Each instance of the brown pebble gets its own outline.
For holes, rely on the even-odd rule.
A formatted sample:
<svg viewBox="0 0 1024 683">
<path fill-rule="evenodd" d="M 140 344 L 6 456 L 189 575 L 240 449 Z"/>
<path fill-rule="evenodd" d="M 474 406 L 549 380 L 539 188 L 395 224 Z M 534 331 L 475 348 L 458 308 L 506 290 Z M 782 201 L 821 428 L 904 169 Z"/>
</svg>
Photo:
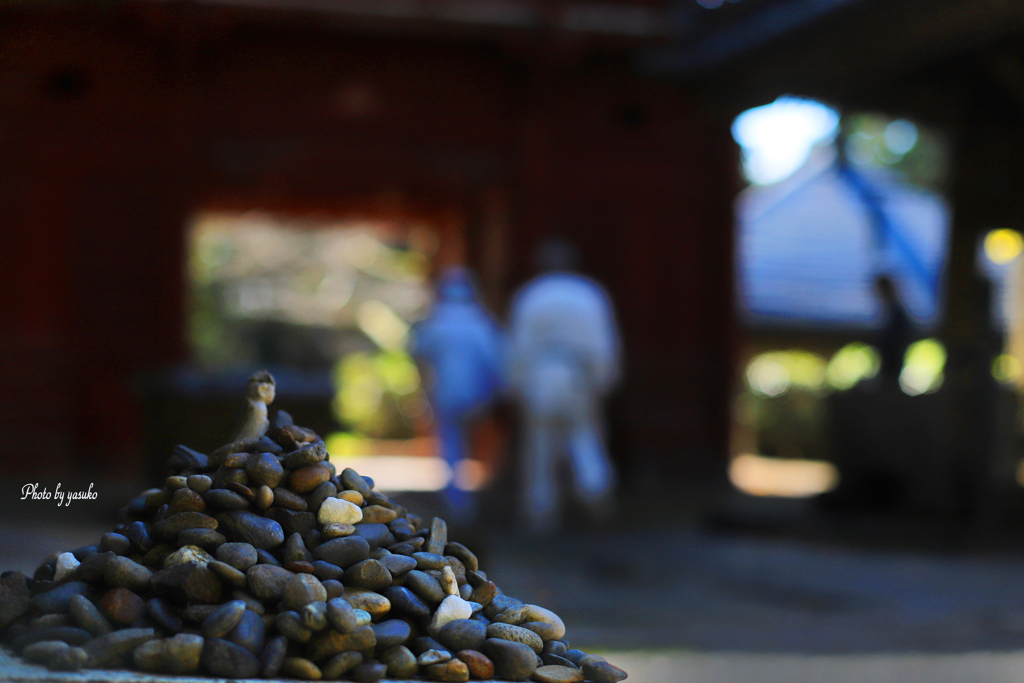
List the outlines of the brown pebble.
<svg viewBox="0 0 1024 683">
<path fill-rule="evenodd" d="M 271 487 L 264 485 L 257 488 L 256 495 L 255 504 L 259 509 L 264 510 L 268 509 L 274 502 L 274 493 Z"/>
<path fill-rule="evenodd" d="M 429 665 L 425 667 L 426 674 L 432 680 L 446 682 L 464 682 L 469 680 L 470 674 L 467 664 L 458 659 L 452 659 L 445 662 Z"/>
<path fill-rule="evenodd" d="M 100 598 L 98 606 L 101 614 L 114 624 L 125 627 L 130 625 L 145 615 L 145 601 L 127 588 L 112 588 Z"/>
<path fill-rule="evenodd" d="M 305 499 L 293 492 L 283 487 L 278 487 L 273 489 L 274 499 L 274 505 L 289 510 L 302 512 L 307 510 L 308 505 Z"/>
<path fill-rule="evenodd" d="M 285 657 L 280 670 L 280 673 L 287 677 L 296 678 L 307 680 L 320 680 L 322 677 L 322 673 L 319 667 L 310 660 L 300 657 Z"/>
<path fill-rule="evenodd" d="M 335 497 L 354 503 L 355 505 L 362 506 L 365 501 L 363 496 L 358 491 L 350 490 L 344 490 Z"/>
<path fill-rule="evenodd" d="M 332 473 L 327 463 L 323 462 L 303 467 L 293 471 L 288 479 L 288 486 L 293 492 L 301 494 L 311 492 L 321 484 L 330 480 Z"/>
<path fill-rule="evenodd" d="M 490 680 L 494 675 L 494 665 L 492 661 L 482 653 L 476 650 L 468 649 L 457 652 L 455 656 L 461 661 L 465 663 L 472 677 L 482 680 Z"/>
<path fill-rule="evenodd" d="M 362 523 L 377 523 L 386 524 L 394 520 L 397 515 L 395 511 L 379 505 L 370 505 L 362 509 L 363 514 Z"/>
<path fill-rule="evenodd" d="M 175 492 L 171 499 L 168 509 L 168 515 L 172 515 L 181 512 L 204 512 L 206 508 L 206 504 L 201 495 L 197 493 L 189 488 L 179 488 Z"/>
<path fill-rule="evenodd" d="M 322 532 L 322 536 L 324 540 L 328 540 L 350 536 L 355 533 L 356 529 L 354 525 L 350 524 L 333 522 L 324 525 Z"/>
<path fill-rule="evenodd" d="M 556 665 L 546 665 L 537 668 L 532 675 L 531 678 L 539 683 L 577 683 L 584 680 L 584 674 L 581 670 L 571 667 Z"/>
<path fill-rule="evenodd" d="M 314 568 L 312 563 L 303 561 L 293 561 L 295 562 L 290 562 L 284 565 L 284 568 L 290 571 L 297 573 L 314 574 Z"/>
</svg>

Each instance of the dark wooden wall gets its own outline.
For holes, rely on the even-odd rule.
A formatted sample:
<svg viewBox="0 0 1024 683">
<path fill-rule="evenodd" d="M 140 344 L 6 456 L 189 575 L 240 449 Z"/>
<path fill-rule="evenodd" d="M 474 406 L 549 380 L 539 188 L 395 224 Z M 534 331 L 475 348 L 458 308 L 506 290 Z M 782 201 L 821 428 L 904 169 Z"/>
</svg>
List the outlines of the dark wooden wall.
<svg viewBox="0 0 1024 683">
<path fill-rule="evenodd" d="M 198 13 L 193 6 L 112 6 L 73 13 L 10 11 L 0 17 L 0 281 L 5 315 L 0 337 L 0 426 L 6 442 L 0 460 L 11 474 L 85 470 L 128 480 L 138 475 L 143 426 L 139 378 L 188 359 L 184 325 L 184 230 L 191 214 L 214 205 L 348 214 L 425 216 L 465 246 L 466 259 L 481 272 L 490 300 L 501 306 L 530 272 L 530 251 L 546 234 L 566 234 L 582 247 L 585 270 L 606 284 L 618 305 L 627 353 L 627 382 L 613 403 L 612 423 L 617 452 L 632 480 L 671 483 L 688 472 L 721 478 L 725 463 L 732 342 L 732 201 L 736 188 L 736 159 L 727 121 L 710 119 L 677 85 L 639 79 L 616 52 L 551 58 L 543 44 L 525 49 L 486 39 L 362 34 L 339 26 L 233 19 L 223 12 Z"/>
</svg>

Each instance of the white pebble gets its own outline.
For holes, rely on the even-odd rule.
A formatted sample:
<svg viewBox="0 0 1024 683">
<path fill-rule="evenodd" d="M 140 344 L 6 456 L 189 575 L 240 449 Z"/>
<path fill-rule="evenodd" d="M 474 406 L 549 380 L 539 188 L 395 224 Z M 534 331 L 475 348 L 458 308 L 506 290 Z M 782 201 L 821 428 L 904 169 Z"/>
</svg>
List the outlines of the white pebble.
<svg viewBox="0 0 1024 683">
<path fill-rule="evenodd" d="M 440 579 L 441 586 L 448 595 L 460 595 L 458 584 L 453 569 L 447 565 L 442 568 L 442 575 Z"/>
<path fill-rule="evenodd" d="M 361 508 L 353 503 L 339 498 L 326 498 L 320 506 L 318 513 L 318 520 L 321 525 L 330 523 L 353 524 L 360 522 L 363 516 Z"/>
<path fill-rule="evenodd" d="M 435 612 L 428 628 L 428 633 L 435 638 L 443 626 L 452 621 L 460 619 L 467 619 L 471 617 L 473 612 L 471 604 L 460 597 L 456 595 L 448 595 L 441 603 Z"/>
<path fill-rule="evenodd" d="M 186 545 L 171 553 L 164 560 L 163 567 L 168 568 L 179 564 L 183 564 L 191 562 L 198 562 L 204 566 L 215 559 L 210 554 L 200 547 L 193 545 Z"/>
<path fill-rule="evenodd" d="M 534 605 L 527 605 L 527 621 L 543 622 L 551 625 L 555 627 L 555 632 L 554 639 L 561 639 L 566 634 L 566 629 L 563 620 L 555 613 L 545 608 Z"/>
<path fill-rule="evenodd" d="M 81 564 L 71 552 L 65 552 L 58 556 L 55 567 L 54 581 L 60 581 L 73 572 Z"/>
<path fill-rule="evenodd" d="M 420 654 L 417 660 L 417 664 L 421 666 L 427 666 L 433 664 L 442 663 L 451 660 L 451 655 L 450 653 L 433 649 L 429 649 Z"/>
</svg>

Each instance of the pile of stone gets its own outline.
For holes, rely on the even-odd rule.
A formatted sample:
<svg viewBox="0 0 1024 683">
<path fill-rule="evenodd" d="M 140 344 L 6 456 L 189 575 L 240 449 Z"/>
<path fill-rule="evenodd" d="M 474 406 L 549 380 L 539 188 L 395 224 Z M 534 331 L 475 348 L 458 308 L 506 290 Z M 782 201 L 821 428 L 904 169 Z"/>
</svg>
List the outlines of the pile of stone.
<svg viewBox="0 0 1024 683">
<path fill-rule="evenodd" d="M 93 545 L 62 553 L 38 568 L 31 580 L 17 571 L 0 574 L 0 632 L 17 654 L 59 672 L 88 668 L 133 668 L 147 672 L 241 678 L 353 679 L 359 681 L 424 678 L 437 681 L 488 679 L 614 683 L 627 675 L 598 656 L 570 648 L 562 620 L 551 611 L 502 594 L 467 547 L 449 539 L 446 523 L 438 517 L 426 522 L 375 489 L 372 481 L 349 468 L 337 473 L 322 440 L 312 431 L 295 425 L 283 410 L 269 420 L 267 406 L 274 398 L 273 377 L 262 371 L 248 381 L 246 417 L 234 441 L 207 455 L 178 445 L 169 461 L 173 474 L 159 487 L 144 492 L 121 510 L 123 522 Z"/>
</svg>

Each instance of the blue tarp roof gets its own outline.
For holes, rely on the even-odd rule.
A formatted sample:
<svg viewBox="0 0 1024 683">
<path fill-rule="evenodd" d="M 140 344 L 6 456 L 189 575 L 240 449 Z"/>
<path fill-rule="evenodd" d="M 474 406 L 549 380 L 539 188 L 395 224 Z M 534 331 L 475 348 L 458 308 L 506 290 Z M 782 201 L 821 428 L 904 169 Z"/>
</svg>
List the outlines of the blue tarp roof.
<svg viewBox="0 0 1024 683">
<path fill-rule="evenodd" d="M 941 196 L 909 185 L 893 172 L 880 169 L 850 169 L 851 176 L 836 162 L 832 150 L 820 149 L 802 169 L 777 185 L 745 189 L 737 203 L 738 230 L 737 267 L 741 315 L 749 324 L 771 326 L 873 327 L 880 312 L 872 284 L 876 276 L 885 273 L 893 277 L 910 316 L 924 328 L 937 324 L 942 312 L 942 278 L 949 234 L 949 212 Z"/>
</svg>

